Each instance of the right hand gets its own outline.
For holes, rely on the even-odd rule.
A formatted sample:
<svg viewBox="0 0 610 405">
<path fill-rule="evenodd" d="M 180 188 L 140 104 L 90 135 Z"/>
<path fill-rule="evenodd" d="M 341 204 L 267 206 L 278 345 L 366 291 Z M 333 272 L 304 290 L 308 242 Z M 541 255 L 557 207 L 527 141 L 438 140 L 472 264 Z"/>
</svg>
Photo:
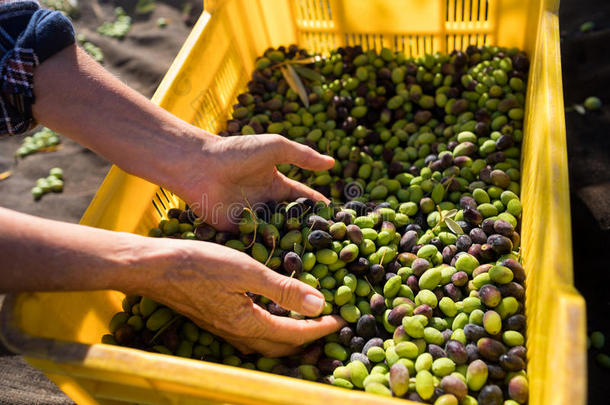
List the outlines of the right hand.
<svg viewBox="0 0 610 405">
<path fill-rule="evenodd" d="M 259 352 L 268 357 L 275 357 L 297 353 L 304 343 L 315 340 L 336 331 L 346 324 L 339 316 L 325 316 L 315 319 L 298 320 L 273 315 L 253 302 L 245 293 L 250 292 L 263 295 L 283 307 L 311 317 L 319 316 L 324 306 L 324 296 L 316 289 L 295 279 L 278 274 L 244 253 L 224 246 L 205 242 L 163 239 L 163 259 L 154 261 L 158 264 L 148 271 L 151 276 L 143 287 L 136 292 L 168 306 L 190 319 L 202 328 L 220 336 L 244 353 Z"/>
<path fill-rule="evenodd" d="M 236 222 L 231 217 L 231 207 L 243 207 L 271 200 L 280 202 L 285 201 L 292 201 L 300 197 L 308 197 L 315 201 L 330 202 L 325 196 L 307 186 L 289 178 L 277 170 L 276 166 L 281 163 L 289 163 L 304 169 L 315 171 L 329 170 L 334 164 L 334 158 L 319 153 L 313 149 L 276 134 L 268 134 L 253 136 L 240 136 L 220 137 L 200 131 L 193 135 L 195 145 L 201 142 L 200 146 L 193 146 L 193 142 L 175 142 L 179 145 L 184 145 L 178 159 L 166 163 L 173 173 L 167 181 L 166 187 L 176 193 L 189 205 L 191 209 L 207 223 L 219 230 L 237 230 Z"/>
</svg>

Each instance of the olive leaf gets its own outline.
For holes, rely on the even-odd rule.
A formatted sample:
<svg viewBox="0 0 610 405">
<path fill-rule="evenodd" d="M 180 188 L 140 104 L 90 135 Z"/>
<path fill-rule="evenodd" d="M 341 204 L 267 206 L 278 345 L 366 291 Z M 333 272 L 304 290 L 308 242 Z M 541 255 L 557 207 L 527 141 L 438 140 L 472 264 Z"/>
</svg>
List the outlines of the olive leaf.
<svg viewBox="0 0 610 405">
<path fill-rule="evenodd" d="M 433 231 L 439 229 L 444 223 L 451 232 L 455 234 L 460 235 L 464 233 L 461 227 L 453 219 L 459 210 L 453 209 L 448 211 L 443 214 L 443 212 L 438 205 L 437 210 L 439 214 L 439 221 L 433 229 Z"/>
<path fill-rule="evenodd" d="M 444 218 L 444 222 L 447 227 L 455 234 L 460 235 L 464 233 L 462 229 L 459 224 L 458 224 L 452 219 L 448 217 Z"/>
<path fill-rule="evenodd" d="M 294 92 L 297 93 L 304 106 L 307 108 L 309 107 L 309 99 L 305 88 L 300 78 L 295 70 L 292 65 L 288 65 L 280 67 L 282 73 L 286 81 Z"/>
<path fill-rule="evenodd" d="M 319 60 L 320 60 L 320 57 L 318 56 L 314 56 L 310 57 L 302 59 L 292 59 L 288 62 L 291 64 L 310 64 L 314 63 Z"/>
<path fill-rule="evenodd" d="M 323 83 L 325 80 L 324 76 L 323 76 L 317 72 L 312 69 L 302 66 L 296 66 L 295 64 L 294 68 L 297 73 L 302 77 L 311 81 Z"/>
<path fill-rule="evenodd" d="M 289 59 L 271 66 L 274 67 L 280 67 L 286 65 L 293 65 L 304 64 L 302 65 L 312 64 L 322 59 L 318 56 L 313 56 L 311 57 L 300 59 Z"/>
<path fill-rule="evenodd" d="M 444 214 L 444 218 L 454 218 L 458 211 L 457 209 L 453 209 L 448 211 Z M 442 214 L 441 212 L 441 216 L 443 216 Z"/>
</svg>

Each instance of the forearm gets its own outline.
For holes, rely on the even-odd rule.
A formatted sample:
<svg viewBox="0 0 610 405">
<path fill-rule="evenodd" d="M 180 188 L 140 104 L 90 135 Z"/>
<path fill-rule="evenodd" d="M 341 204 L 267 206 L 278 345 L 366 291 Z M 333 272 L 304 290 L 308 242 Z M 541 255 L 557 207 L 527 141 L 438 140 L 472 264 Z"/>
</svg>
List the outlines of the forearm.
<svg viewBox="0 0 610 405">
<path fill-rule="evenodd" d="M 60 291 L 114 289 L 130 292 L 136 292 L 148 284 L 147 267 L 161 257 L 165 257 L 166 249 L 154 239 L 123 233 L 112 232 L 78 225 L 43 219 L 0 208 L 0 272 L 0 293 L 24 291 Z"/>
<path fill-rule="evenodd" d="M 48 59 L 35 70 L 35 91 L 36 101 L 33 107 L 34 117 L 41 123 L 86 146 L 129 172 L 161 185 L 168 186 L 176 177 L 176 165 L 167 163 L 184 161 L 185 150 L 202 151 L 205 143 L 213 137 L 169 113 L 125 85 L 93 61 L 86 53 L 72 45 Z"/>
</svg>

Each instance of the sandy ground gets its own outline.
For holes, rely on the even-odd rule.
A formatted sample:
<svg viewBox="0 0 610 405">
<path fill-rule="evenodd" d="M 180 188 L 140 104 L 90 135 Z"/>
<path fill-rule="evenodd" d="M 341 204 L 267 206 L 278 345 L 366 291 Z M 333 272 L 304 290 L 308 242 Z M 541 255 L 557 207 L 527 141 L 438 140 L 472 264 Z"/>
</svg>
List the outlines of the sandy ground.
<svg viewBox="0 0 610 405">
<path fill-rule="evenodd" d="M 610 339 L 610 326 L 607 321 L 610 305 L 606 288 L 610 283 L 606 256 L 601 254 L 610 244 L 610 97 L 607 90 L 610 86 L 610 3 L 603 0 L 563 0 L 560 12 L 565 101 L 566 107 L 582 102 L 586 96 L 597 95 L 606 105 L 601 112 L 582 116 L 575 112 L 566 112 L 571 194 L 575 284 L 587 300 L 589 330 L 603 330 Z M 63 137 L 62 148 L 55 152 L 27 157 L 16 166 L 12 156 L 24 137 L 0 137 L 0 172 L 11 169 L 14 175 L 0 183 L 0 205 L 35 215 L 77 223 L 109 168 L 109 162 Z M 105 19 L 111 19 L 113 6 L 118 3 L 130 12 L 137 1 L 110 1 L 80 0 L 80 18 L 74 22 L 78 32 L 83 33 L 104 51 L 106 59 L 105 66 L 125 82 L 147 96 L 151 96 L 190 30 L 188 22 L 193 23 L 192 17 L 185 22 L 181 12 L 186 1 L 157 1 L 157 7 L 151 15 L 136 17 L 131 31 L 123 41 L 100 36 L 94 30 Z M 71 403 L 41 373 L 27 366 L 19 356 L 11 355 L 0 346 L 0 404 L 56 404 Z M 29 192 L 37 178 L 45 175 L 53 165 L 64 168 L 66 181 L 63 193 L 46 195 L 40 202 L 34 202 Z M 589 360 L 589 404 L 606 404 L 610 371 L 601 369 L 591 356 Z M 585 21 L 595 21 L 597 28 L 593 33 L 581 34 L 577 28 Z M 166 17 L 170 24 L 164 29 L 156 27 L 157 17 Z M 197 7 L 202 3 L 192 0 Z"/>
<path fill-rule="evenodd" d="M 569 106 L 583 101 L 587 96 L 596 95 L 604 101 L 604 108 L 600 113 L 581 115 L 575 112 L 566 112 L 566 120 L 571 200 L 571 211 L 575 286 L 585 298 L 587 307 L 587 323 L 589 332 L 600 330 L 610 339 L 610 326 L 608 319 L 610 304 L 607 287 L 610 283 L 607 250 L 610 244 L 610 93 L 610 2 L 603 0 L 565 0 L 561 2 L 560 23 L 563 35 L 562 46 L 562 61 L 565 105 Z M 601 368 L 595 360 L 595 352 L 591 350 L 588 357 L 588 401 L 589 405 L 608 404 L 610 370 Z M 599 29 L 589 34 L 579 34 L 578 26 L 584 21 L 594 21 Z M 610 353 L 610 346 L 607 342 L 603 352 Z"/>
<path fill-rule="evenodd" d="M 137 1 L 113 1 L 79 0 L 79 17 L 73 21 L 77 32 L 85 34 L 87 39 L 101 48 L 105 56 L 104 66 L 123 81 L 147 97 L 151 96 L 190 32 L 193 23 L 201 12 L 202 2 L 194 0 L 176 0 L 158 1 L 154 12 L 143 16 L 135 16 L 132 11 Z M 13 175 L 0 183 L 0 206 L 43 217 L 70 222 L 78 222 L 110 168 L 110 163 L 67 138 L 62 137 L 61 149 L 53 152 L 31 155 L 17 162 L 13 156 L 25 136 L 0 137 L 0 173 L 10 169 Z M 0 344 L 0 404 L 68 404 L 73 402 L 39 371 L 28 366 L 20 356 L 13 355 Z M 96 29 L 103 21 L 114 19 L 113 8 L 119 4 L 135 18 L 132 27 L 124 41 L 98 35 Z M 65 186 L 63 193 L 49 193 L 39 201 L 34 201 L 30 192 L 37 178 L 47 176 L 49 168 L 58 166 L 64 170 Z M 168 24 L 165 28 L 157 27 L 156 22 L 159 17 L 167 18 Z M 188 2 L 192 5 L 191 12 L 185 16 L 182 11 Z"/>
<path fill-rule="evenodd" d="M 14 175 L 0 183 L 0 205 L 27 213 L 70 222 L 77 222 L 88 205 L 110 167 L 108 162 L 63 136 L 61 149 L 56 152 L 30 155 L 16 164 L 13 154 L 22 142 L 24 136 L 0 137 L 0 172 L 11 169 Z M 135 16 L 132 28 L 124 40 L 110 38 L 97 34 L 96 29 L 105 19 L 112 20 L 114 3 L 125 8 L 129 13 L 136 1 L 99 2 L 95 0 L 80 0 L 79 16 L 74 22 L 77 33 L 85 34 L 88 39 L 103 50 L 105 57 L 104 66 L 123 81 L 147 97 L 151 96 L 185 40 L 199 10 L 193 9 L 190 17 L 185 18 L 182 13 L 183 7 L 189 0 L 157 2 L 157 6 L 151 14 L 144 16 Z M 40 201 L 34 201 L 29 194 L 37 178 L 48 176 L 48 170 L 55 166 L 61 167 L 65 173 L 65 188 L 63 193 L 45 195 Z M 165 28 L 156 27 L 158 17 L 165 17 L 169 23 Z M 201 3 L 193 1 L 197 6 L 201 9 Z"/>
</svg>

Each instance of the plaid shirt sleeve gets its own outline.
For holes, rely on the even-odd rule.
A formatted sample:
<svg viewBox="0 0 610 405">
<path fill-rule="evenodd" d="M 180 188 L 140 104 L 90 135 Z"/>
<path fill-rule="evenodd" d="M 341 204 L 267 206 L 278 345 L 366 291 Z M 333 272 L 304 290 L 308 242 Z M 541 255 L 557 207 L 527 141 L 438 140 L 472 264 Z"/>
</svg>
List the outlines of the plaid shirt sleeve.
<svg viewBox="0 0 610 405">
<path fill-rule="evenodd" d="M 0 134 L 17 134 L 25 132 L 35 125 L 31 107 L 35 100 L 33 91 L 34 83 L 34 68 L 57 52 L 74 43 L 74 32 L 71 22 L 59 12 L 41 9 L 37 1 L 10 1 L 0 3 Z"/>
</svg>

